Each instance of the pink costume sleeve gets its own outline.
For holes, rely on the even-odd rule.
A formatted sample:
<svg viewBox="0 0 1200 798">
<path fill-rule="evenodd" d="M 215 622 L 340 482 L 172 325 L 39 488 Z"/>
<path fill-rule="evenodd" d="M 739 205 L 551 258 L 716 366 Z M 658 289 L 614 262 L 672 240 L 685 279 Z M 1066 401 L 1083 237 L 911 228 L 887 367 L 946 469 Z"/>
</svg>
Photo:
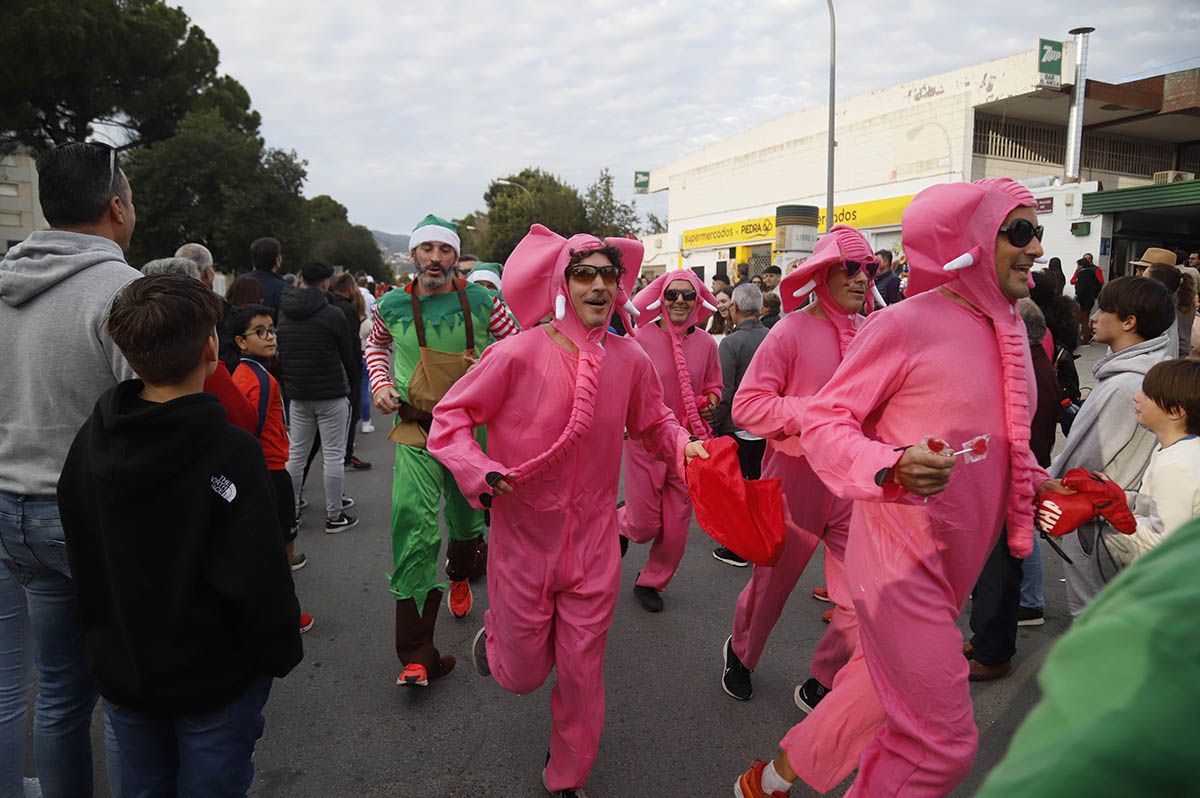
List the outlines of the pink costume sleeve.
<svg viewBox="0 0 1200 798">
<path fill-rule="evenodd" d="M 894 483 L 877 484 L 876 476 L 882 469 L 894 467 L 903 454 L 896 448 L 913 444 L 919 441 L 882 442 L 868 437 L 863 428 L 868 416 L 899 388 L 905 377 L 905 359 L 882 354 L 902 350 L 893 347 L 896 327 L 878 323 L 864 326 L 848 349 L 845 359 L 825 387 L 811 399 L 802 423 L 802 434 L 810 463 L 814 470 L 830 490 L 841 498 L 855 500 L 895 501 L 906 492 Z"/>
<path fill-rule="evenodd" d="M 626 427 L 631 438 L 641 441 L 650 454 L 673 468 L 681 479 L 685 478 L 684 465 L 684 449 L 691 438 L 686 429 L 679 425 L 673 414 L 665 405 L 660 381 L 648 357 L 643 353 L 636 361 L 639 373 L 634 374 L 626 421 Z"/>
<path fill-rule="evenodd" d="M 486 480 L 488 472 L 508 474 L 509 468 L 489 458 L 474 438 L 474 428 L 488 423 L 510 393 L 505 354 L 498 355 L 489 347 L 476 366 L 455 383 L 435 407 L 427 444 L 428 451 L 452 473 L 463 495 L 474 508 L 482 509 L 481 496 L 491 496 L 493 490 Z"/>
<path fill-rule="evenodd" d="M 801 397 L 784 395 L 790 379 L 788 371 L 796 355 L 791 349 L 791 336 L 777 334 L 767 336 L 755 354 L 734 397 L 732 411 L 735 425 L 752 434 L 766 439 L 775 440 L 800 435 L 802 419 L 812 396 Z"/>
</svg>

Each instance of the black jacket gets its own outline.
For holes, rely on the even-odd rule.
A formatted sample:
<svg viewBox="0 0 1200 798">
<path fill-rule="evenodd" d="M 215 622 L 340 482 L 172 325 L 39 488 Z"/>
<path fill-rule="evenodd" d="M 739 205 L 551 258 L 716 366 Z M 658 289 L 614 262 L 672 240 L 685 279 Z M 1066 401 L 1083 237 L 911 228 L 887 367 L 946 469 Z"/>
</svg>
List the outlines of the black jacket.
<svg viewBox="0 0 1200 798">
<path fill-rule="evenodd" d="M 276 310 L 280 310 L 282 293 L 289 286 L 279 275 L 271 271 L 255 269 L 245 275 L 258 281 L 263 286 L 264 294 L 263 304 Z"/>
<path fill-rule="evenodd" d="M 351 398 L 354 407 L 358 407 L 361 395 L 363 351 L 362 342 L 358 333 L 361 322 L 352 301 L 343 296 L 330 292 L 326 295 L 331 304 L 342 313 L 351 332 L 351 349 L 353 364 L 353 370 L 350 374 L 350 388 Z"/>
<path fill-rule="evenodd" d="M 313 288 L 288 288 L 283 294 L 277 327 L 278 341 L 278 357 L 284 377 L 284 389 L 289 400 L 321 400 L 347 397 L 351 395 L 350 386 L 359 366 L 353 352 L 351 336 L 358 333 L 349 331 L 345 315 L 330 304 L 325 294 Z"/>
<path fill-rule="evenodd" d="M 58 482 L 58 502 L 91 670 L 103 695 L 114 703 L 153 714 L 178 715 L 211 711 L 227 704 L 261 676 L 285 676 L 302 658 L 298 605 L 276 515 L 271 485 L 258 441 L 230 424 L 216 396 L 201 393 L 154 405 L 137 399 L 143 383 L 130 379 L 104 393 L 75 439 Z"/>
</svg>

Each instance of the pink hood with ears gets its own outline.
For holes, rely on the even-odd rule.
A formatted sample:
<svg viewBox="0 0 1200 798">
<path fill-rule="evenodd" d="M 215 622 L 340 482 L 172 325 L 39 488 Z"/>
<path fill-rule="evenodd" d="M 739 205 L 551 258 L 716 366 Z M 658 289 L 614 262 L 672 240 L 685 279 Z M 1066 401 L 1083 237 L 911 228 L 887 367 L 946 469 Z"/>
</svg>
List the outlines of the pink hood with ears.
<svg viewBox="0 0 1200 798">
<path fill-rule="evenodd" d="M 548 451 L 511 470 L 516 484 L 535 479 L 553 469 L 590 428 L 599 389 L 599 373 L 604 357 L 603 343 L 612 312 L 627 305 L 631 308 L 630 293 L 636 283 L 644 252 L 642 242 L 623 238 L 600 239 L 589 234 L 578 234 L 567 240 L 540 224 L 534 224 L 505 262 L 501 288 L 509 307 L 526 334 L 549 315 L 553 327 L 569 339 L 579 350 L 572 408 L 566 426 Z M 579 318 L 570 299 L 565 270 L 573 253 L 599 250 L 607 245 L 618 249 L 625 271 L 620 280 L 613 307 L 603 325 L 588 329 Z"/>
<path fill-rule="evenodd" d="M 1007 523 L 1009 547 L 1015 557 L 1027 557 L 1033 545 L 1034 478 L 1042 473 L 1029 448 L 1031 417 L 1029 347 L 1024 325 L 1016 311 L 1016 303 L 1001 292 L 995 264 L 995 242 L 1004 219 L 1018 207 L 1034 207 L 1034 199 L 1028 189 L 1007 177 L 967 183 L 937 185 L 919 193 L 902 215 L 902 242 L 909 266 L 908 296 L 943 287 L 963 298 L 992 321 L 1001 358 L 1004 393 L 998 400 L 1003 402 L 1011 451 Z"/>
<path fill-rule="evenodd" d="M 849 226 L 838 224 L 818 242 L 811 256 L 797 269 L 783 278 L 779 286 L 781 304 L 785 313 L 795 311 L 814 290 L 818 303 L 825 315 L 838 330 L 841 353 L 844 355 L 859 325 L 857 313 L 848 313 L 834 300 L 826 281 L 828 269 L 846 259 L 858 261 L 874 261 L 876 257 L 869 244 L 859 231 Z M 874 280 L 869 280 L 865 300 L 868 313 L 874 306 L 871 284 Z"/>
<path fill-rule="evenodd" d="M 671 343 L 679 396 L 683 399 L 686 416 L 685 420 L 691 434 L 706 439 L 711 437 L 711 430 L 699 415 L 699 402 L 702 398 L 695 395 L 682 346 L 683 331 L 703 323 L 716 311 L 717 298 L 690 268 L 668 272 L 654 280 L 634 297 L 633 303 L 638 313 L 639 326 L 651 324 L 665 315 L 665 292 L 670 283 L 680 280 L 689 282 L 698 295 L 692 311 L 682 324 L 666 324 Z"/>
</svg>

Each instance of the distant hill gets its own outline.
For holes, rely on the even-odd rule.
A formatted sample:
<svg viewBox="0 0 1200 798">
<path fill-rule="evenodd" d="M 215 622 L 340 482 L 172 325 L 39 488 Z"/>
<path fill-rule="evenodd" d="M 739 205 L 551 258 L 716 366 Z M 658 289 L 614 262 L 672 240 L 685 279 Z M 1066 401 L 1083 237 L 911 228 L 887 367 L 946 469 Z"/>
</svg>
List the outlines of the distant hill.
<svg viewBox="0 0 1200 798">
<path fill-rule="evenodd" d="M 378 246 L 385 254 L 394 255 L 408 255 L 409 251 L 408 244 L 411 236 L 404 234 L 393 234 L 375 230 L 370 230 Z"/>
</svg>

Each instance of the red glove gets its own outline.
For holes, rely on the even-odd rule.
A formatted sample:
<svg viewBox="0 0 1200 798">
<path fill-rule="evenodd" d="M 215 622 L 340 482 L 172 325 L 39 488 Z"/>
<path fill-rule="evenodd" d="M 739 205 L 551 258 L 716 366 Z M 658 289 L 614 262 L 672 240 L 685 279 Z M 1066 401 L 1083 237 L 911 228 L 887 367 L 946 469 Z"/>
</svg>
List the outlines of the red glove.
<svg viewBox="0 0 1200 798">
<path fill-rule="evenodd" d="M 1087 493 L 1079 492 L 1068 494 L 1049 491 L 1038 493 L 1038 500 L 1036 506 L 1036 518 L 1038 527 L 1049 535 L 1059 537 L 1073 532 L 1081 526 L 1096 517 L 1097 513 L 1093 497 Z"/>
<path fill-rule="evenodd" d="M 1097 513 L 1118 531 L 1124 534 L 1132 534 L 1136 529 L 1136 521 L 1128 505 L 1125 492 L 1118 484 L 1096 472 L 1091 472 L 1085 469 L 1079 468 L 1068 471 L 1062 478 L 1062 482 L 1065 487 L 1085 493 L 1091 497 Z"/>
</svg>

